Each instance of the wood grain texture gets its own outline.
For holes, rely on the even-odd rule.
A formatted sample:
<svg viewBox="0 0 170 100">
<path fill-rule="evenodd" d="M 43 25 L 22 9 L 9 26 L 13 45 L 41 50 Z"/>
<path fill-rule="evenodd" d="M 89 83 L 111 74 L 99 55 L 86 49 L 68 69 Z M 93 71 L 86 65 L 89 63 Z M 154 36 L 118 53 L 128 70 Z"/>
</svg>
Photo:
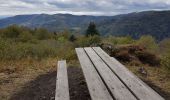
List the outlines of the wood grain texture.
<svg viewBox="0 0 170 100">
<path fill-rule="evenodd" d="M 84 74 L 87 84 L 90 94 L 92 100 L 113 100 L 112 96 L 110 94 L 107 89 L 102 80 L 98 74 L 95 68 L 89 58 L 85 52 L 83 48 L 76 48 L 76 52 L 78 56 L 78 58 L 79 60 Z"/>
<path fill-rule="evenodd" d="M 123 65 L 114 58 L 112 58 L 101 49 L 102 48 L 97 47 L 93 47 L 93 48 L 96 52 L 107 64 L 110 68 L 119 78 L 133 93 L 133 94 L 137 96 L 139 100 L 164 100 L 164 98 L 163 98 L 151 88 L 141 80 L 137 77 L 131 72 Z"/>
<path fill-rule="evenodd" d="M 116 100 L 137 100 L 136 98 L 126 87 L 118 78 L 110 69 L 103 61 L 95 52 L 92 48 L 88 47 L 89 48 L 85 48 L 85 50 L 95 66 L 101 76 L 111 92 L 115 99 Z"/>
<path fill-rule="evenodd" d="M 64 61 L 58 61 L 57 76 L 56 87 L 56 91 L 55 100 L 70 100 L 69 93 L 68 78 L 67 71 L 67 67 L 65 59 Z"/>
</svg>

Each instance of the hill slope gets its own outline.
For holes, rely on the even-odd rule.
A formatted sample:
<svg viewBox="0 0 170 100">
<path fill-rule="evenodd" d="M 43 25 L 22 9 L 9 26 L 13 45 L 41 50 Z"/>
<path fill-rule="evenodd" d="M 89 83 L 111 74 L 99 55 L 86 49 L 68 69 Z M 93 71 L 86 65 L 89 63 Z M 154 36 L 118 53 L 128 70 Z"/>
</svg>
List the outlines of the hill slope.
<svg viewBox="0 0 170 100">
<path fill-rule="evenodd" d="M 98 25 L 98 27 L 102 33 L 104 33 L 121 36 L 128 35 L 129 35 L 135 38 L 139 38 L 142 35 L 147 35 L 147 34 L 151 35 L 155 37 L 159 40 L 164 39 L 162 38 L 170 37 L 170 11 L 158 11 L 160 12 L 152 11 L 147 11 L 149 12 L 132 13 L 124 15 L 122 15 L 114 16 L 113 19 L 101 22 Z"/>
<path fill-rule="evenodd" d="M 53 15 L 43 14 L 36 14 L 32 15 L 19 15 L 0 20 L 0 27 L 6 27 L 12 24 L 15 24 L 29 27 L 33 28 L 38 27 L 43 27 L 53 31 L 56 30 L 62 30 L 66 28 L 71 29 L 81 29 L 81 27 L 87 26 L 90 21 L 99 22 L 105 19 L 111 19 L 111 17 L 97 16 L 84 16 L 86 15 L 79 16 L 68 14 L 57 14 Z"/>
<path fill-rule="evenodd" d="M 33 28 L 38 27 L 43 27 L 48 29 L 52 31 L 60 31 L 67 28 L 73 30 L 77 30 L 81 31 L 82 34 L 87 27 L 90 21 L 94 21 L 96 23 L 99 30 L 102 35 L 111 35 L 122 36 L 129 35 L 133 37 L 134 38 L 138 38 L 142 35 L 150 35 L 155 36 L 157 40 L 161 40 L 165 38 L 170 37 L 170 11 L 145 11 L 147 12 L 132 13 L 114 16 L 84 16 L 86 15 L 79 16 L 68 14 L 58 14 L 50 15 L 44 14 L 24 15 L 20 15 L 3 19 L 0 20 L 0 27 L 6 27 L 12 24 L 16 24 L 26 26 Z"/>
</svg>

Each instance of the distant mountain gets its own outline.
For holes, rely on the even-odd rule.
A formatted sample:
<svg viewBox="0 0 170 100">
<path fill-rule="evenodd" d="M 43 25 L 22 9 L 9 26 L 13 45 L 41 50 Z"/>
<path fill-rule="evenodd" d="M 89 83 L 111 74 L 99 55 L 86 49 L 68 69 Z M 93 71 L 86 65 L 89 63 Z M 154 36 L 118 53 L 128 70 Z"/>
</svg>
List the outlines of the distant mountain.
<svg viewBox="0 0 170 100">
<path fill-rule="evenodd" d="M 0 27 L 6 27 L 10 25 L 15 24 L 29 27 L 33 28 L 37 27 L 41 27 L 46 28 L 52 31 L 57 31 L 61 30 L 66 29 L 80 30 L 83 26 L 84 29 L 85 25 L 87 27 L 90 22 L 91 21 L 98 22 L 102 21 L 106 19 L 111 19 L 111 17 L 99 16 L 87 16 L 85 15 L 79 16 L 68 14 L 57 14 L 53 15 L 43 14 L 35 14 L 31 15 L 19 15 L 0 20 Z"/>
<path fill-rule="evenodd" d="M 101 33 L 102 33 L 105 35 L 110 35 L 108 34 L 119 36 L 123 36 L 127 35 L 131 36 L 135 38 L 138 38 L 143 35 L 150 35 L 154 36 L 157 40 L 161 40 L 165 38 L 170 37 L 170 11 L 147 11 L 145 12 L 133 13 L 122 15 L 114 16 L 111 20 L 109 19 L 105 21 L 100 22 L 98 23 L 98 27 Z"/>
<path fill-rule="evenodd" d="M 154 36 L 157 40 L 161 40 L 165 38 L 170 37 L 170 11 L 147 11 L 143 12 L 133 13 L 119 15 L 115 16 L 87 16 L 85 15 L 79 16 L 68 14 L 57 14 L 51 15 L 43 14 L 23 15 L 18 15 L 16 16 L 3 19 L 0 20 L 0 28 L 6 27 L 13 24 L 21 25 L 33 28 L 38 27 L 43 27 L 48 29 L 52 31 L 60 31 L 64 29 L 69 29 L 74 31 L 77 30 L 83 33 L 87 27 L 90 21 L 94 21 L 96 24 L 98 29 L 102 35 L 109 35 L 122 36 L 126 36 L 128 35 L 133 37 L 134 38 L 138 38 L 142 35 L 150 35 Z"/>
</svg>

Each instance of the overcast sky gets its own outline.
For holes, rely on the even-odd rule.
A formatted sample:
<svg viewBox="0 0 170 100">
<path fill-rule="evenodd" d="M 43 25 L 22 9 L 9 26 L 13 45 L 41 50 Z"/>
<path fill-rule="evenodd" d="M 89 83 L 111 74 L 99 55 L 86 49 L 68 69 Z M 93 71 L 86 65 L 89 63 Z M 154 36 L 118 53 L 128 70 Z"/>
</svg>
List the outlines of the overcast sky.
<svg viewBox="0 0 170 100">
<path fill-rule="evenodd" d="M 0 16 L 7 16 L 23 14 L 36 14 L 45 13 L 49 14 L 64 13 L 69 13 L 79 15 L 114 15 L 127 13 L 132 12 L 136 12 L 150 10 L 169 10 L 170 8 L 170 0 L 0 0 Z"/>
</svg>

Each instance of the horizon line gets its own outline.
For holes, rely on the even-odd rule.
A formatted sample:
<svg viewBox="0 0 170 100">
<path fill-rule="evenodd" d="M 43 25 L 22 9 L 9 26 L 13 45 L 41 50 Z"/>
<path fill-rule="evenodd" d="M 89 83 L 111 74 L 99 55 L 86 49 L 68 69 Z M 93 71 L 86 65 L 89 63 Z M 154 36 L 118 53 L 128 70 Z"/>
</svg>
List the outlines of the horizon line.
<svg viewBox="0 0 170 100">
<path fill-rule="evenodd" d="M 170 11 L 170 10 L 145 10 L 141 11 L 137 11 L 124 13 L 122 13 L 113 15 L 115 14 L 107 14 L 109 15 L 103 14 L 80 14 L 70 13 L 72 12 L 68 13 L 70 12 L 60 13 L 62 12 L 54 13 L 49 14 L 51 13 L 32 13 L 28 14 L 30 13 L 26 14 L 22 14 L 8 15 L 0 15 L 0 19 L 7 18 L 8 17 L 12 17 L 22 15 L 44 15 L 42 14 L 47 15 L 58 15 L 56 14 L 60 15 L 58 14 L 65 15 L 69 15 L 82 16 L 109 16 L 107 17 L 111 16 L 109 17 L 114 16 L 121 15 L 135 13 L 147 12 L 152 11 L 156 12 L 165 11 Z"/>
</svg>

